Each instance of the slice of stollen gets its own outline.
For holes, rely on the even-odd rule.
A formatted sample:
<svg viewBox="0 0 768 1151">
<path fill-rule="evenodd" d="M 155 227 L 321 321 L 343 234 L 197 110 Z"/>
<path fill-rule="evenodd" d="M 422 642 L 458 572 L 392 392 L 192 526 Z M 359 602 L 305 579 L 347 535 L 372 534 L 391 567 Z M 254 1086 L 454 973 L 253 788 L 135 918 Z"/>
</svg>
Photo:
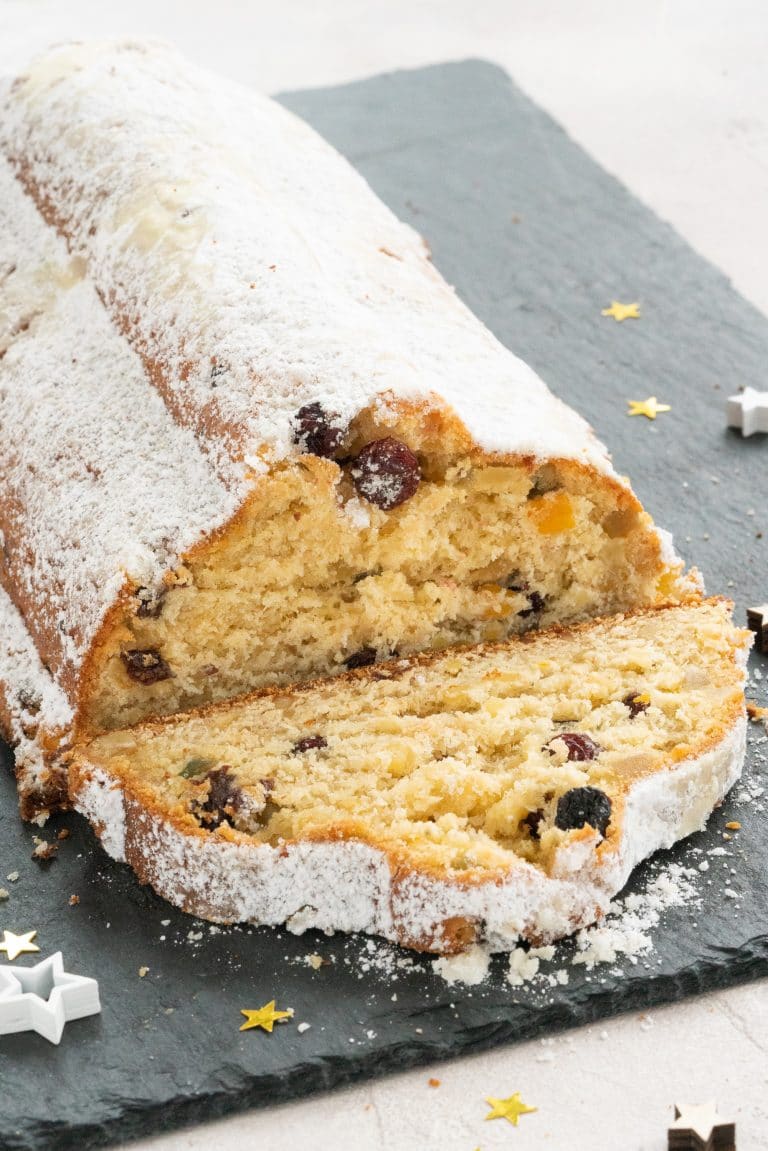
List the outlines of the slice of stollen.
<svg viewBox="0 0 768 1151">
<path fill-rule="evenodd" d="M 482 647 L 411 657 L 301 687 L 278 689 L 102 736 L 80 751 L 70 772 L 71 799 L 93 824 L 107 851 L 178 907 L 208 919 L 375 933 L 419 949 L 451 953 L 478 939 L 503 950 L 520 938 L 549 942 L 599 918 L 639 860 L 700 828 L 740 773 L 745 739 L 744 665 L 751 634 L 732 626 L 728 601 L 716 600 L 621 616 Z"/>
</svg>

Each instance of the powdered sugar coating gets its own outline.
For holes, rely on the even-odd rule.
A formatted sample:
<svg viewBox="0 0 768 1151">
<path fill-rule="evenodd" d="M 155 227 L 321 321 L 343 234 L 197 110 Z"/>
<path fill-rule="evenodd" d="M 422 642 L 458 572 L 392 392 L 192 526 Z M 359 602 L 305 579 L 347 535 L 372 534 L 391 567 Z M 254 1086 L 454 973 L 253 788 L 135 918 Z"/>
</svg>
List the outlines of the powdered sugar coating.
<svg viewBox="0 0 768 1151">
<path fill-rule="evenodd" d="M 489 451 L 576 459 L 613 475 L 607 455 L 583 420 L 551 395 L 533 371 L 502 346 L 457 298 L 430 263 L 421 240 L 377 199 L 360 176 L 310 128 L 272 101 L 184 62 L 168 48 L 144 43 L 65 45 L 40 58 L 6 96 L 0 119 L 0 142 L 43 196 L 53 203 L 75 253 L 87 259 L 90 275 L 114 314 L 128 320 L 128 336 L 163 373 L 170 402 L 179 419 L 236 455 L 279 458 L 295 451 L 292 420 L 300 406 L 317 401 L 346 421 L 384 394 L 454 408 L 478 445 Z"/>
<path fill-rule="evenodd" d="M 8 545 L 7 562 L 15 597 L 24 607 L 26 625 L 46 654 L 57 682 L 71 682 L 106 612 L 126 584 L 155 587 L 182 552 L 231 516 L 241 499 L 236 481 L 224 484 L 190 431 L 177 425 L 145 375 L 140 360 L 114 328 L 78 262 L 68 256 L 64 244 L 44 222 L 4 161 L 0 161 L 0 353 L 0 471 L 3 481 L 0 521 Z"/>
<path fill-rule="evenodd" d="M 46 791 L 47 760 L 65 747 L 68 730 L 73 718 L 72 709 L 63 691 L 59 688 L 43 665 L 22 618 L 5 591 L 0 586 L 0 712 L 4 712 L 9 735 L 15 745 L 16 768 L 20 789 L 24 793 L 44 795 Z"/>
<path fill-rule="evenodd" d="M 84 766 L 76 783 L 75 806 L 84 812 L 99 831 L 104 846 L 115 858 L 126 859 L 158 893 L 175 905 L 216 922 L 288 923 L 293 930 L 364 931 L 398 942 L 431 939 L 439 951 L 442 924 L 453 917 L 466 918 L 478 923 L 480 937 L 490 951 L 510 950 L 521 937 L 547 943 L 599 919 L 640 860 L 701 828 L 715 804 L 726 794 L 741 773 L 746 735 L 746 718 L 741 716 L 713 749 L 639 781 L 628 793 L 622 835 L 617 850 L 601 858 L 595 853 L 596 835 L 561 848 L 550 876 L 519 858 L 502 881 L 465 885 L 420 873 L 394 874 L 384 852 L 358 841 L 314 843 L 298 841 L 279 848 L 256 842 L 227 842 L 214 836 L 185 834 L 168 818 L 140 806 L 104 766 Z M 195 896 L 190 896 L 190 876 L 195 875 Z"/>
</svg>

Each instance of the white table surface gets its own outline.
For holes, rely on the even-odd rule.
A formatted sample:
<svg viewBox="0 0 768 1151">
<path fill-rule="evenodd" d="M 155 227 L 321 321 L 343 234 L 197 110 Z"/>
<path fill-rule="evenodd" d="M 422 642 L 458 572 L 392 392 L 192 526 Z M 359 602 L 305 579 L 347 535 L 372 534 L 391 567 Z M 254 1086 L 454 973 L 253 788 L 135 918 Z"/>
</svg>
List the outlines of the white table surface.
<svg viewBox="0 0 768 1151">
<path fill-rule="evenodd" d="M 768 313 L 768 4 L 763 0 L 312 0 L 0 0 L 0 67 L 24 60 L 30 49 L 56 39 L 127 34 L 168 38 L 197 60 L 267 92 L 340 83 L 386 70 L 472 56 L 496 60 L 597 159 L 728 275 L 744 296 Z M 765 981 L 640 1015 L 628 1015 L 543 1042 L 536 1041 L 415 1071 L 130 1145 L 137 1151 L 235 1151 L 252 1145 L 262 1151 L 342 1151 L 467 1151 L 509 1148 L 526 1151 L 664 1151 L 673 1100 L 700 1101 L 714 1097 L 737 1121 L 739 1151 L 768 1149 L 768 995 Z M 506 1096 L 517 1090 L 539 1110 L 514 1129 L 504 1122 L 483 1123 L 485 1095 Z M 442 1081 L 437 1089 L 427 1085 L 432 1074 Z"/>
</svg>

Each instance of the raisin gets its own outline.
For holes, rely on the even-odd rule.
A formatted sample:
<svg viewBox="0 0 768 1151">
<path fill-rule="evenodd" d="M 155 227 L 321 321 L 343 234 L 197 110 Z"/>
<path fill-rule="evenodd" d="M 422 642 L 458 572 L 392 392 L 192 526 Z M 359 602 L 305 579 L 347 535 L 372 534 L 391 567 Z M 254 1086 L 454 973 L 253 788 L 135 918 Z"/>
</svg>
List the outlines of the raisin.
<svg viewBox="0 0 768 1151">
<path fill-rule="evenodd" d="M 207 771 L 204 782 L 208 782 L 209 788 L 207 798 L 196 807 L 202 821 L 212 828 L 217 828 L 226 818 L 234 816 L 242 800 L 242 793 L 230 771 L 229 764 Z"/>
<path fill-rule="evenodd" d="M 24 686 L 19 690 L 18 697 L 18 702 L 22 709 L 30 715 L 35 716 L 39 713 L 43 701 L 41 695 L 32 688 Z"/>
<path fill-rule="evenodd" d="M 581 828 L 588 824 L 604 836 L 610 820 L 612 807 L 610 799 L 602 790 L 589 786 L 571 789 L 558 799 L 555 821 L 556 826 L 562 830 L 568 830 Z"/>
<path fill-rule="evenodd" d="M 648 709 L 649 703 L 642 698 L 642 693 L 632 692 L 623 698 L 622 702 L 629 710 L 631 719 L 634 719 L 635 717 Z"/>
<path fill-rule="evenodd" d="M 544 813 L 542 809 L 529 812 L 521 821 L 521 825 L 527 828 L 531 838 L 537 840 L 540 838 L 539 831 L 539 825 L 544 817 Z"/>
<path fill-rule="evenodd" d="M 369 666 L 375 663 L 377 658 L 377 650 L 369 646 L 365 646 L 351 655 L 344 661 L 347 669 L 352 670 Z"/>
<path fill-rule="evenodd" d="M 418 488 L 421 478 L 421 471 L 418 459 L 404 442 L 388 437 L 368 443 L 352 463 L 351 474 L 357 492 L 371 503 L 385 511 L 395 508 L 413 496 Z"/>
<path fill-rule="evenodd" d="M 544 610 L 545 604 L 544 598 L 536 591 L 530 591 L 529 586 L 527 582 L 519 579 L 519 575 L 516 573 L 509 577 L 504 585 L 507 589 L 516 592 L 527 595 L 529 602 L 529 607 L 518 612 L 518 616 L 522 618 L 526 618 L 534 614 L 539 614 Z"/>
<path fill-rule="evenodd" d="M 162 612 L 167 589 L 163 588 L 158 591 L 154 592 L 150 589 L 145 587 L 140 587 L 135 594 L 139 602 L 136 614 L 140 618 L 159 618 Z"/>
<path fill-rule="evenodd" d="M 555 738 L 561 740 L 566 746 L 568 750 L 567 761 L 588 761 L 597 758 L 603 748 L 589 736 L 583 733 L 573 732 L 559 733 Z M 552 754 L 552 750 L 547 743 L 546 747 Z"/>
<path fill-rule="evenodd" d="M 310 750 L 327 748 L 328 744 L 327 740 L 321 735 L 316 735 L 303 738 L 294 743 L 292 750 L 294 754 L 306 752 Z"/>
<path fill-rule="evenodd" d="M 149 685 L 172 677 L 172 671 L 157 649 L 149 648 L 124 651 L 120 655 L 127 673 L 131 679 L 144 685 Z"/>
<path fill-rule="evenodd" d="M 345 438 L 347 430 L 339 421 L 337 413 L 327 412 L 318 401 L 301 407 L 295 417 L 294 442 L 302 447 L 304 451 L 321 457 L 330 458 L 341 446 Z"/>
</svg>

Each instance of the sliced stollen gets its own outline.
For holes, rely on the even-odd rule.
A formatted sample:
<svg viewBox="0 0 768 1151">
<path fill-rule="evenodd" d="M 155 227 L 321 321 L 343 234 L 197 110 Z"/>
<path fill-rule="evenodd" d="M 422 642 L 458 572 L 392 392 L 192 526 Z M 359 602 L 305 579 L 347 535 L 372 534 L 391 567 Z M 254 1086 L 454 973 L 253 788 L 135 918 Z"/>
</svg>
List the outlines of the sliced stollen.
<svg viewBox="0 0 768 1151">
<path fill-rule="evenodd" d="M 418 235 L 395 218 L 347 163 L 304 124 L 274 102 L 195 67 L 162 46 L 132 43 L 69 45 L 52 50 L 0 90 L 0 569 L 0 581 L 74 718 L 64 734 L 38 723 L 20 790 L 26 815 L 62 801 L 61 743 L 232 696 L 257 687 L 328 676 L 399 654 L 495 640 L 524 630 L 698 596 L 699 590 L 588 427 L 474 317 L 435 270 Z M 4 713 L 21 714 L 21 679 L 0 669 Z"/>
<path fill-rule="evenodd" d="M 401 659 L 320 683 L 270 691 L 99 737 L 77 755 L 70 777 L 72 801 L 92 822 L 106 850 L 178 907 L 207 919 L 374 933 L 420 949 L 451 953 L 478 939 L 504 950 L 520 938 L 549 942 L 599 918 L 639 860 L 700 828 L 740 773 L 745 740 L 744 667 L 752 633 L 734 628 L 727 601 L 709 600 L 528 635 L 500 644 Z"/>
</svg>

